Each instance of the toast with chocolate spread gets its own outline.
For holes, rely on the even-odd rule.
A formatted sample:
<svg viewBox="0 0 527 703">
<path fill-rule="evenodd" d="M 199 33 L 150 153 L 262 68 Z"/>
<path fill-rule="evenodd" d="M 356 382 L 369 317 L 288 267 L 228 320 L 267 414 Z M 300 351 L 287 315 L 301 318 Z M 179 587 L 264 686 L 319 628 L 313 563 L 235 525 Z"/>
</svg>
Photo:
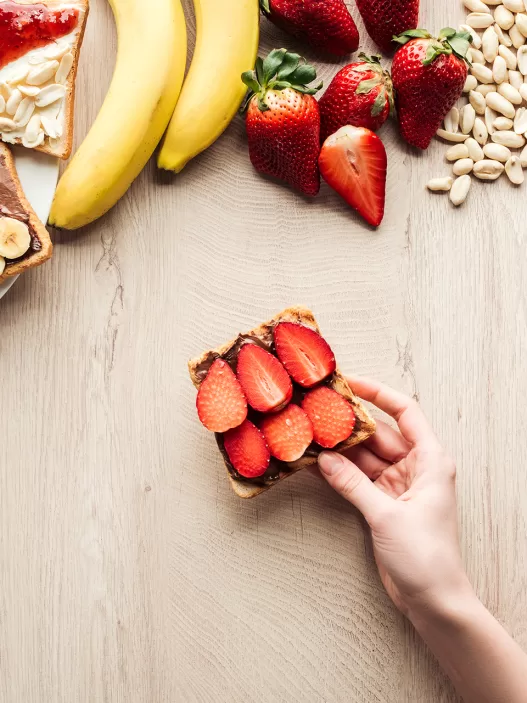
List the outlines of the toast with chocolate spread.
<svg viewBox="0 0 527 703">
<path fill-rule="evenodd" d="M 320 331 L 312 312 L 304 307 L 292 307 L 281 312 L 272 319 L 249 332 L 239 335 L 230 342 L 218 348 L 206 352 L 188 363 L 191 381 L 199 391 L 215 361 L 221 360 L 229 366 L 218 372 L 224 375 L 236 374 L 240 351 L 246 344 L 255 345 L 277 358 L 276 331 L 281 323 L 292 323 L 293 330 L 298 326 L 318 335 Z M 240 474 L 233 465 L 225 445 L 230 433 L 239 431 L 235 429 L 228 432 L 215 432 L 216 440 L 226 466 L 233 490 L 240 498 L 252 498 L 267 490 L 284 479 L 305 468 L 314 465 L 323 448 L 313 439 L 300 457 L 292 461 L 284 461 L 276 458 L 273 453 L 280 455 L 281 445 L 277 444 L 275 450 L 271 444 L 271 455 L 266 468 L 264 462 L 261 475 L 248 477 Z M 348 413 L 354 416 L 351 434 L 330 449 L 341 452 L 363 441 L 373 434 L 377 425 L 360 401 L 354 394 L 346 379 L 333 362 L 328 376 L 315 384 L 315 390 L 322 388 L 335 392 L 348 408 Z M 271 422 L 294 405 L 299 414 L 302 407 L 309 410 L 306 404 L 306 396 L 312 393 L 313 385 L 306 387 L 297 383 L 293 366 L 295 360 L 282 356 L 286 369 L 293 372 L 291 393 L 287 396 L 276 414 L 263 414 L 254 410 L 248 401 L 247 406 L 248 423 L 251 437 L 257 443 L 249 445 L 257 454 L 259 447 L 256 427 L 264 430 L 266 440 L 275 440 L 275 434 L 265 434 L 266 423 Z M 242 415 L 235 420 L 235 424 L 241 421 Z"/>
</svg>

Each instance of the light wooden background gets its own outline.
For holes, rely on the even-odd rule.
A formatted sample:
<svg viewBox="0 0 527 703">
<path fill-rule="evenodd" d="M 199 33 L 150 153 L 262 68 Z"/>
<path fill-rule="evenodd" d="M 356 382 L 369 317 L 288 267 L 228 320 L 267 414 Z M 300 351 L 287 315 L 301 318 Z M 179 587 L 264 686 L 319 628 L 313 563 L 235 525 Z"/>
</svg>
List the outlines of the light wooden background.
<svg viewBox="0 0 527 703">
<path fill-rule="evenodd" d="M 52 263 L 23 277 L 0 303 L 1 414 L 0 457 L 0 700 L 4 703 L 335 703 L 339 702 L 448 703 L 456 697 L 429 654 L 383 593 L 361 522 L 353 510 L 311 475 L 299 475 L 253 502 L 240 502 L 231 492 L 211 436 L 197 422 L 186 359 L 265 319 L 286 305 L 304 303 L 313 308 L 344 369 L 375 376 L 417 395 L 459 467 L 459 503 L 466 564 L 480 596 L 523 645 L 527 647 L 527 407 L 526 195 L 505 183 L 475 185 L 465 208 L 454 212 L 446 197 L 426 194 L 423 186 L 430 176 L 445 173 L 444 146 L 436 143 L 425 156 L 417 156 L 401 144 L 392 128 L 384 128 L 390 163 L 387 216 L 379 232 L 368 230 L 326 186 L 312 203 L 252 172 L 239 119 L 217 145 L 173 180 L 157 174 L 152 163 L 112 214 L 79 234 L 55 234 L 56 252 Z M 105 95 L 115 51 L 115 29 L 106 0 L 93 0 L 78 84 L 77 140 L 85 133 Z M 437 31 L 465 14 L 454 4 L 423 0 L 422 24 Z M 283 45 L 284 36 L 264 25 L 262 46 Z M 338 66 L 318 64 L 327 82 Z"/>
</svg>

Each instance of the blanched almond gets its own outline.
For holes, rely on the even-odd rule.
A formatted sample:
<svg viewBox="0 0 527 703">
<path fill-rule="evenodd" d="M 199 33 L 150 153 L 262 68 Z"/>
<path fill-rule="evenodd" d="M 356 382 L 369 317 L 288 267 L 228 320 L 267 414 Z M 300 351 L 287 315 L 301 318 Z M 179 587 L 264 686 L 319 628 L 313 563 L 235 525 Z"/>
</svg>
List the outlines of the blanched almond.
<svg viewBox="0 0 527 703">
<path fill-rule="evenodd" d="M 459 160 L 454 163 L 453 167 L 453 171 L 454 175 L 459 176 L 463 175 L 468 174 L 472 171 L 474 164 L 473 160 L 469 158 L 465 158 Z"/>
<path fill-rule="evenodd" d="M 466 21 L 467 25 L 475 29 L 486 29 L 494 23 L 494 20 L 491 14 L 483 13 L 471 13 L 467 16 Z"/>
<path fill-rule="evenodd" d="M 16 112 L 23 98 L 22 94 L 18 89 L 14 89 L 11 94 L 11 95 L 6 104 L 6 111 L 9 115 L 13 116 Z"/>
<path fill-rule="evenodd" d="M 508 81 L 516 90 L 520 91 L 520 89 L 523 84 L 523 76 L 519 71 L 515 70 L 509 70 L 508 75 Z"/>
<path fill-rule="evenodd" d="M 427 187 L 430 191 L 437 192 L 448 192 L 451 188 L 453 181 L 453 177 L 447 176 L 449 177 L 440 177 L 432 179 L 428 182 Z"/>
<path fill-rule="evenodd" d="M 514 14 L 503 5 L 500 5 L 495 8 L 494 15 L 495 22 L 499 25 L 501 29 L 508 31 L 514 24 L 515 21 Z"/>
<path fill-rule="evenodd" d="M 519 48 L 518 47 L 517 56 L 518 69 L 524 77 L 527 75 L 527 46 L 524 45 Z"/>
<path fill-rule="evenodd" d="M 25 137 L 28 142 L 33 142 L 37 140 L 41 127 L 41 119 L 38 114 L 34 114 L 29 121 L 25 131 Z"/>
<path fill-rule="evenodd" d="M 515 13 L 524 12 L 525 10 L 525 6 L 523 0 L 502 0 L 505 7 L 511 11 Z"/>
<path fill-rule="evenodd" d="M 488 84 L 493 83 L 493 77 L 492 70 L 486 66 L 479 64 L 473 64 L 470 70 L 472 75 L 476 78 L 479 83 Z"/>
<path fill-rule="evenodd" d="M 25 134 L 22 138 L 22 143 L 24 147 L 33 149 L 38 147 L 44 142 L 45 136 L 44 132 L 40 131 L 36 139 L 32 141 L 28 139 Z"/>
<path fill-rule="evenodd" d="M 512 131 L 496 131 L 492 136 L 492 141 L 498 144 L 500 144 L 512 149 L 517 149 L 522 148 L 525 144 L 525 138 L 521 135 L 517 134 Z"/>
<path fill-rule="evenodd" d="M 527 131 L 527 109 L 522 107 L 517 110 L 516 115 L 514 121 L 514 132 L 517 134 L 525 134 Z"/>
<path fill-rule="evenodd" d="M 479 161 L 484 159 L 484 153 L 481 147 L 475 139 L 471 137 L 465 143 L 469 153 L 469 157 L 475 162 Z"/>
<path fill-rule="evenodd" d="M 482 145 L 486 144 L 488 137 L 488 130 L 484 121 L 478 116 L 475 120 L 473 130 L 473 135 L 477 142 Z"/>
<path fill-rule="evenodd" d="M 29 97 L 25 97 L 20 103 L 16 112 L 13 118 L 18 128 L 25 127 L 28 123 L 34 112 L 35 108 L 35 104 L 33 99 Z"/>
<path fill-rule="evenodd" d="M 506 60 L 500 55 L 495 58 L 493 65 L 492 71 L 494 80 L 496 84 L 500 84 L 506 81 L 508 77 L 508 70 Z M 501 50 L 505 47 L 500 47 Z"/>
<path fill-rule="evenodd" d="M 486 101 L 484 96 L 480 93 L 475 91 L 471 91 L 469 95 L 469 101 L 472 106 L 477 114 L 484 115 L 485 110 L 486 106 Z"/>
<path fill-rule="evenodd" d="M 524 173 L 521 164 L 520 158 L 516 156 L 512 156 L 507 162 L 505 166 L 505 171 L 509 179 L 513 184 L 517 185 L 521 185 L 524 181 Z"/>
<path fill-rule="evenodd" d="M 497 92 L 491 92 L 487 94 L 486 99 L 487 105 L 492 109 L 502 114 L 506 117 L 513 119 L 515 115 L 515 109 L 512 103 L 499 93 Z"/>
<path fill-rule="evenodd" d="M 476 117 L 476 113 L 474 107 L 470 104 L 466 104 L 462 109 L 460 113 L 460 126 L 462 134 L 468 135 L 472 130 L 474 126 Z"/>
<path fill-rule="evenodd" d="M 504 59 L 507 69 L 512 70 L 516 70 L 517 66 L 517 61 L 516 54 L 507 47 L 502 45 L 499 48 L 499 56 Z"/>
<path fill-rule="evenodd" d="M 14 121 L 8 118 L 2 117 L 0 117 L 0 132 L 7 132 L 12 131 L 16 129 L 16 125 Z"/>
<path fill-rule="evenodd" d="M 65 84 L 74 62 L 74 58 L 72 53 L 68 51 L 62 58 L 58 69 L 55 78 L 56 83 Z"/>
<path fill-rule="evenodd" d="M 478 84 L 477 79 L 472 75 L 468 75 L 466 79 L 465 84 L 463 90 L 464 93 L 468 93 L 472 90 L 476 89 L 476 88 Z"/>
<path fill-rule="evenodd" d="M 480 50 L 473 48 L 471 50 L 471 61 L 472 63 L 485 64 L 485 59 L 483 54 Z"/>
<path fill-rule="evenodd" d="M 43 128 L 45 133 L 50 137 L 56 139 L 62 137 L 62 127 L 57 119 L 49 118 L 45 115 L 41 115 L 42 128 Z"/>
<path fill-rule="evenodd" d="M 519 89 L 520 95 L 522 96 L 523 100 L 527 102 L 527 83 L 526 85 L 525 83 L 521 85 Z"/>
<path fill-rule="evenodd" d="M 481 180 L 496 180 L 504 172 L 504 164 L 494 160 L 484 160 L 474 164 L 473 174 Z"/>
<path fill-rule="evenodd" d="M 519 30 L 521 34 L 525 37 L 527 37 L 527 14 L 523 13 L 518 13 L 515 19 L 515 23 Z"/>
<path fill-rule="evenodd" d="M 482 37 L 482 51 L 486 61 L 489 63 L 493 63 L 498 54 L 499 45 L 499 41 L 493 25 L 490 25 L 485 31 Z"/>
<path fill-rule="evenodd" d="M 504 82 L 498 86 L 497 92 L 504 97 L 511 103 L 514 105 L 519 105 L 523 102 L 519 91 L 512 87 L 508 82 Z"/>
<path fill-rule="evenodd" d="M 510 159 L 511 153 L 509 149 L 505 146 L 494 143 L 488 143 L 483 147 L 483 151 L 485 155 L 488 159 L 505 163 Z"/>
<path fill-rule="evenodd" d="M 53 78 L 59 67 L 59 62 L 55 60 L 47 61 L 32 69 L 27 76 L 26 81 L 28 85 L 39 86 L 47 82 Z"/>
<path fill-rule="evenodd" d="M 496 130 L 513 130 L 513 120 L 510 119 L 503 116 L 500 116 L 495 119 L 493 124 Z"/>
<path fill-rule="evenodd" d="M 448 141 L 457 143 L 466 141 L 468 138 L 468 134 L 456 133 L 449 132 L 443 129 L 438 129 L 436 133 L 437 136 Z"/>
<path fill-rule="evenodd" d="M 487 128 L 488 134 L 491 135 L 494 133 L 495 129 L 494 123 L 498 116 L 494 110 L 487 106 L 485 110 L 485 124 Z"/>
<path fill-rule="evenodd" d="M 477 92 L 481 93 L 484 97 L 490 92 L 496 91 L 497 89 L 497 85 L 493 83 L 489 83 L 491 84 L 482 84 L 477 86 L 476 91 Z"/>
<path fill-rule="evenodd" d="M 463 0 L 463 4 L 467 9 L 472 12 L 477 12 L 490 13 L 489 7 L 480 0 Z"/>
<path fill-rule="evenodd" d="M 446 131 L 457 133 L 459 129 L 459 112 L 458 108 L 454 106 L 447 114 L 444 120 L 444 126 Z"/>
<path fill-rule="evenodd" d="M 29 86 L 20 84 L 18 85 L 18 89 L 24 96 L 33 97 L 34 97 L 39 94 L 40 90 L 40 88 L 36 86 Z"/>
<path fill-rule="evenodd" d="M 448 150 L 447 149 L 445 156 L 448 161 L 454 161 L 465 158 L 469 157 L 469 152 L 467 146 L 462 143 L 451 146 Z"/>
<path fill-rule="evenodd" d="M 66 93 L 66 89 L 65 86 L 58 84 L 52 84 L 47 86 L 41 90 L 35 101 L 36 107 L 45 107 L 50 104 L 63 99 Z"/>
<path fill-rule="evenodd" d="M 506 47 L 512 47 L 512 41 L 509 36 L 508 32 L 504 31 L 498 24 L 494 24 L 494 28 L 498 37 L 500 44 Z"/>
<path fill-rule="evenodd" d="M 513 46 L 517 49 L 524 45 L 525 39 L 516 25 L 513 25 L 509 31 L 509 35 L 512 42 Z"/>
<path fill-rule="evenodd" d="M 454 206 L 460 206 L 466 199 L 471 186 L 471 177 L 468 175 L 463 175 L 455 180 L 451 187 L 449 197 Z"/>
</svg>

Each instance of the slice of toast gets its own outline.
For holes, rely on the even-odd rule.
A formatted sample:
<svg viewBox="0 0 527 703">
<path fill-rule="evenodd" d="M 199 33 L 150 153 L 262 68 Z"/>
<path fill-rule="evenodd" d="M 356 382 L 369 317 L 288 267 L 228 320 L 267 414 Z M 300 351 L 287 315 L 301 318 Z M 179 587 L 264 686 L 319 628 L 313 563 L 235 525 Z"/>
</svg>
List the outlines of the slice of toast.
<svg viewBox="0 0 527 703">
<path fill-rule="evenodd" d="M 77 18 L 76 24 L 70 32 L 35 48 L 28 44 L 28 52 L 7 63 L 0 62 L 0 106 L 4 106 L 4 111 L 0 113 L 0 132 L 2 141 L 12 144 L 20 144 L 62 159 L 68 159 L 72 151 L 74 119 L 75 85 L 79 57 L 89 10 L 89 0 L 75 0 L 71 2 L 60 2 L 56 0 L 41 0 L 37 3 L 20 0 L 14 0 L 15 4 L 20 6 L 22 12 L 34 13 L 35 17 L 46 16 L 41 13 L 64 11 L 67 18 L 67 11 L 72 11 Z M 34 85 L 31 73 L 41 69 L 45 71 L 47 66 L 52 73 L 46 81 Z M 14 115 L 8 101 L 19 88 L 24 102 Z M 37 106 L 41 91 L 48 90 L 45 102 L 52 97 L 50 86 L 58 86 L 54 92 L 60 96 L 48 105 Z M 33 88 L 40 91 L 35 95 L 29 95 Z M 4 0 L 0 0 L 1 14 Z M 34 108 L 30 106 L 28 101 L 33 101 Z M 11 105 L 18 103 L 16 97 Z M 27 68 L 29 73 L 23 76 Z M 29 112 L 31 116 L 27 121 Z"/>
<path fill-rule="evenodd" d="M 303 307 L 292 307 L 281 312 L 267 322 L 247 333 L 239 335 L 230 342 L 218 348 L 206 352 L 194 359 L 190 360 L 188 366 L 191 379 L 195 387 L 199 388 L 214 360 L 221 357 L 235 369 L 237 355 L 242 345 L 248 341 L 256 342 L 262 345 L 269 351 L 274 352 L 273 329 L 281 321 L 298 323 L 314 330 L 320 334 L 320 329 L 311 311 Z M 241 498 L 252 498 L 267 490 L 286 478 L 303 469 L 317 463 L 317 459 L 322 450 L 318 445 L 312 444 L 301 458 L 295 462 L 287 463 L 271 459 L 270 469 L 262 478 L 249 480 L 241 477 L 233 468 L 223 447 L 222 436 L 217 434 L 216 439 L 224 460 L 234 492 Z M 338 445 L 335 450 L 341 452 L 365 440 L 375 432 L 376 424 L 360 401 L 353 393 L 346 379 L 337 368 L 326 384 L 350 402 L 356 415 L 356 423 L 352 435 L 346 440 Z"/>
<path fill-rule="evenodd" d="M 24 255 L 14 261 L 5 260 L 5 268 L 0 275 L 0 285 L 10 276 L 15 276 L 41 264 L 52 256 L 52 243 L 46 228 L 37 216 L 25 196 L 16 171 L 14 162 L 11 152 L 5 145 L 0 143 L 0 222 L 3 217 L 8 217 L 22 222 L 28 227 L 31 240 L 30 248 Z"/>
</svg>

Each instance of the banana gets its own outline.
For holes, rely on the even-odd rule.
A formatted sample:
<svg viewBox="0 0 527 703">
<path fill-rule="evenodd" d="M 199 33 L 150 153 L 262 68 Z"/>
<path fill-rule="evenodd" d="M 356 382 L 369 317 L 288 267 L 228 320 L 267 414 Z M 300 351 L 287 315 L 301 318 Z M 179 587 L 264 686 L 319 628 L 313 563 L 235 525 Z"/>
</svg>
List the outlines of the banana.
<svg viewBox="0 0 527 703">
<path fill-rule="evenodd" d="M 15 259 L 24 255 L 30 249 L 31 241 L 29 230 L 26 224 L 10 217 L 2 217 L 0 220 L 0 258 Z"/>
<path fill-rule="evenodd" d="M 73 229 L 86 225 L 103 215 L 122 197 L 148 161 L 166 129 L 178 99 L 183 81 L 186 61 L 186 26 L 183 11 L 179 0 L 110 0 L 116 23 L 118 36 L 117 61 L 112 81 L 104 103 L 90 131 L 59 182 L 49 219 L 50 224 L 60 228 Z"/>
<path fill-rule="evenodd" d="M 232 120 L 247 90 L 241 80 L 241 73 L 254 68 L 258 49 L 259 31 L 259 0 L 194 0 L 197 28 L 196 48 L 188 75 L 184 84 L 181 96 L 171 121 L 158 158 L 158 167 L 180 172 L 189 161 L 210 146 L 223 132 Z"/>
</svg>

